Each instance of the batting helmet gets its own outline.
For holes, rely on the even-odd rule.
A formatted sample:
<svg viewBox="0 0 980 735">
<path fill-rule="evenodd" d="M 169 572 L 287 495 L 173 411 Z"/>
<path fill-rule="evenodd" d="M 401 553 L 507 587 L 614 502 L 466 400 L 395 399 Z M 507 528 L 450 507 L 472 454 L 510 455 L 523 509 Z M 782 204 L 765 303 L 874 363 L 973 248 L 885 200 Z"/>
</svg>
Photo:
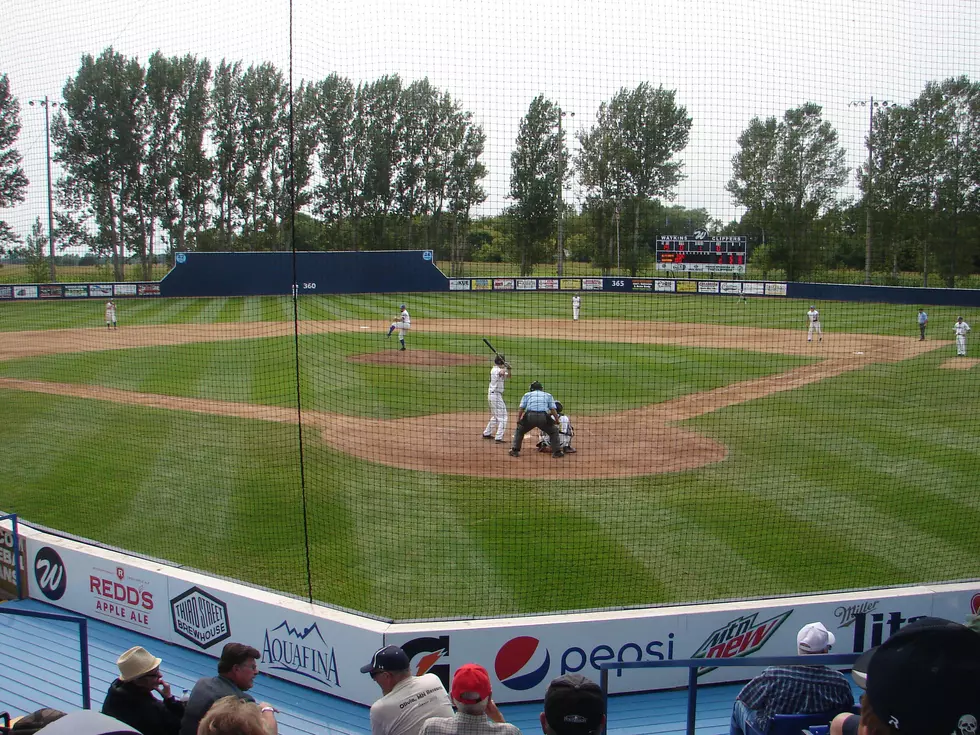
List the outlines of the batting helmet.
<svg viewBox="0 0 980 735">
<path fill-rule="evenodd" d="M 562 413 L 563 411 L 563 406 L 561 402 L 556 400 L 555 404 L 557 413 Z"/>
<path fill-rule="evenodd" d="M 542 384 L 538 381 L 535 381 L 530 384 L 529 391 L 543 390 L 543 388 Z"/>
<path fill-rule="evenodd" d="M 497 355 L 494 359 L 494 363 L 497 365 L 501 366 L 505 364 L 505 359 L 503 355 Z"/>
</svg>

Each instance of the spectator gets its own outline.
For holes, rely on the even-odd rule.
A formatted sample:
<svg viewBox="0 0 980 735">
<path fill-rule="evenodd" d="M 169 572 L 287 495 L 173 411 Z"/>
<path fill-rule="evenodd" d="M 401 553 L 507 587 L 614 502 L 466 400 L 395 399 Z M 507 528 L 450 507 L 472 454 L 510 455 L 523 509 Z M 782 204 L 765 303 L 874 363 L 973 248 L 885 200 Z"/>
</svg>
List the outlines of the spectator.
<svg viewBox="0 0 980 735">
<path fill-rule="evenodd" d="M 456 715 L 452 717 L 431 717 L 422 724 L 421 735 L 520 735 L 520 730 L 513 725 L 507 723 L 491 697 L 492 693 L 490 678 L 485 668 L 475 663 L 470 663 L 462 666 L 456 670 L 451 687 L 451 697 L 457 709 Z"/>
<path fill-rule="evenodd" d="M 733 711 L 730 730 L 731 735 L 743 735 L 747 722 L 760 731 L 766 732 L 774 714 L 805 714 L 838 713 L 850 709 L 854 702 L 850 684 L 842 674 L 825 666 L 798 665 L 794 666 L 770 667 L 746 684 L 737 697 Z M 806 624 L 797 635 L 798 653 L 802 656 L 828 653 L 835 640 L 834 635 L 820 622 Z"/>
<path fill-rule="evenodd" d="M 102 713 L 126 723 L 144 735 L 178 735 L 186 706 L 171 693 L 170 686 L 161 675 L 160 669 L 161 659 L 154 656 L 142 647 L 136 646 L 125 651 L 116 661 L 120 676 L 111 683 L 102 708 Z M 154 696 L 154 692 L 160 693 L 162 701 Z"/>
<path fill-rule="evenodd" d="M 277 735 L 278 729 L 273 707 L 261 706 L 235 696 L 226 696 L 215 702 L 202 719 L 198 727 L 197 735 Z"/>
<path fill-rule="evenodd" d="M 891 636 L 884 644 L 863 654 L 854 665 L 852 676 L 867 692 L 862 698 L 862 712 L 860 716 L 844 714 L 835 718 L 831 725 L 831 733 L 861 733 L 865 735 L 976 735 L 980 711 L 980 636 L 971 628 L 941 618 L 923 617 L 910 623 Z"/>
<path fill-rule="evenodd" d="M 410 661 L 406 653 L 398 646 L 390 645 L 377 650 L 369 663 L 361 668 L 361 673 L 368 673 L 381 689 L 383 696 L 370 707 L 370 718 L 372 735 L 419 735 L 425 721 L 433 717 L 453 717 L 453 712 L 448 695 L 442 683 L 436 675 L 431 673 L 416 677 L 409 671 Z"/>
<path fill-rule="evenodd" d="M 227 696 L 234 696 L 254 703 L 254 698 L 245 692 L 251 689 L 258 671 L 258 660 L 262 654 L 256 649 L 244 644 L 232 642 L 225 645 L 218 663 L 218 676 L 202 678 L 195 685 L 190 695 L 181 724 L 180 735 L 196 735 L 200 721 L 216 701 Z M 271 709 L 268 705 L 262 705 Z"/>
<path fill-rule="evenodd" d="M 596 735 L 602 731 L 606 722 L 605 703 L 602 691 L 596 683 L 579 674 L 567 674 L 552 680 L 546 692 L 544 700 L 544 710 L 539 716 L 544 735 Z"/>
</svg>

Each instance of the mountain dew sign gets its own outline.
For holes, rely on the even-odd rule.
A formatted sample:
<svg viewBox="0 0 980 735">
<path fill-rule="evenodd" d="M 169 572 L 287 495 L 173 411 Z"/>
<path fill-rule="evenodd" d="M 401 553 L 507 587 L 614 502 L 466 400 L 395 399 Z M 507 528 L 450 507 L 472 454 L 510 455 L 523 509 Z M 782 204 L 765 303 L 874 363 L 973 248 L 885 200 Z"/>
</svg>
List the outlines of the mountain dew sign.
<svg viewBox="0 0 980 735">
<path fill-rule="evenodd" d="M 788 617 L 792 614 L 793 609 L 758 622 L 759 613 L 738 617 L 712 632 L 692 656 L 692 658 L 725 659 L 749 656 L 762 648 Z M 698 676 L 712 671 L 717 667 L 703 667 L 698 670 Z"/>
</svg>

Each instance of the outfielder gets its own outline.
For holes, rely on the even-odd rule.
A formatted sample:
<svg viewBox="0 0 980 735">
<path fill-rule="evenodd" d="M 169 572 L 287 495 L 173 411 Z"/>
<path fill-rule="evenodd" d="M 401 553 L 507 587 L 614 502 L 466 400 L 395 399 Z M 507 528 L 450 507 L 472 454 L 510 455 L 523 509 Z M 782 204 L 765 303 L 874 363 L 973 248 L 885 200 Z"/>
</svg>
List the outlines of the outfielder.
<svg viewBox="0 0 980 735">
<path fill-rule="evenodd" d="M 116 307 L 113 301 L 109 300 L 105 306 L 105 320 L 107 329 L 111 328 L 114 329 L 118 329 L 117 322 Z"/>
<path fill-rule="evenodd" d="M 966 336 L 971 330 L 969 324 L 964 321 L 962 316 L 959 316 L 953 328 L 956 338 L 957 356 L 966 356 Z"/>
<path fill-rule="evenodd" d="M 403 351 L 406 349 L 405 342 L 405 334 L 411 327 L 411 319 L 405 304 L 402 304 L 400 314 L 390 326 L 386 338 L 390 337 L 394 330 L 398 329 L 398 338 L 401 346 L 399 350 Z"/>
<path fill-rule="evenodd" d="M 519 457 L 524 435 L 534 428 L 540 429 L 548 434 L 552 450 L 552 458 L 560 458 L 564 456 L 560 446 L 558 428 L 559 417 L 556 410 L 556 403 L 552 395 L 544 391 L 540 382 L 534 380 L 521 400 L 519 413 L 511 450 L 508 453 L 513 457 Z"/>
<path fill-rule="evenodd" d="M 573 320 L 578 322 L 579 318 L 581 309 L 581 299 L 580 295 L 576 295 L 572 297 Z"/>
<path fill-rule="evenodd" d="M 814 332 L 818 335 L 819 341 L 822 341 L 822 330 L 819 316 L 819 312 L 812 304 L 807 314 L 809 326 L 808 329 L 808 336 L 807 341 L 811 343 Z"/>
<path fill-rule="evenodd" d="M 556 411 L 559 416 L 559 445 L 563 452 L 568 453 L 575 453 L 577 450 L 571 446 L 571 439 L 574 433 L 569 417 L 563 413 L 563 404 L 559 401 L 555 401 Z M 539 436 L 539 440 L 537 446 L 539 451 L 545 452 L 550 450 L 550 438 L 543 431 Z"/>
<path fill-rule="evenodd" d="M 501 354 L 494 357 L 494 366 L 490 372 L 490 380 L 488 390 L 488 400 L 491 416 L 483 433 L 483 439 L 489 439 L 494 438 L 497 443 L 503 443 L 508 417 L 508 413 L 503 397 L 505 382 L 510 376 L 510 366 Z"/>
</svg>

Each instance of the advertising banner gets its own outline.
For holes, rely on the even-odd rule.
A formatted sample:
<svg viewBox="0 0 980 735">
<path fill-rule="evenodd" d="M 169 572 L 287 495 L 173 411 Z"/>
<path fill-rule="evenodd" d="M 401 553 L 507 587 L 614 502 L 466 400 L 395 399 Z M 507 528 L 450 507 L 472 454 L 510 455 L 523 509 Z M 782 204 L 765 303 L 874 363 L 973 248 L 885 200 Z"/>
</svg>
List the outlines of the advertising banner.
<svg viewBox="0 0 980 735">
<path fill-rule="evenodd" d="M 721 289 L 721 293 L 726 294 L 732 294 L 736 295 L 741 294 L 741 282 L 733 282 L 725 281 L 720 283 Z"/>
<path fill-rule="evenodd" d="M 494 279 L 493 284 L 493 290 L 515 290 L 515 279 Z"/>
<path fill-rule="evenodd" d="M 449 279 L 449 291 L 469 291 L 471 286 L 469 279 Z"/>
<path fill-rule="evenodd" d="M 158 283 L 143 283 L 138 285 L 137 292 L 140 296 L 154 295 L 160 296 L 160 287 Z"/>
<path fill-rule="evenodd" d="M 742 282 L 742 293 L 749 295 L 762 295 L 765 293 L 764 288 L 765 284 L 756 282 Z"/>
<path fill-rule="evenodd" d="M 39 287 L 39 295 L 41 299 L 52 298 L 56 298 L 60 299 L 63 295 L 62 286 L 58 284 L 44 284 Z"/>
<path fill-rule="evenodd" d="M 682 293 L 693 293 L 697 291 L 697 282 L 695 281 L 685 280 L 687 281 L 676 281 L 676 291 Z"/>
<path fill-rule="evenodd" d="M 14 556 L 13 532 L 8 523 L 0 526 L 0 590 L 7 595 L 14 597 L 22 596 L 26 598 L 29 594 L 29 579 L 25 571 L 27 567 L 26 550 L 26 542 L 22 535 L 19 539 L 19 558 L 21 573 L 21 591 L 18 595 Z"/>
<path fill-rule="evenodd" d="M 560 280 L 560 290 L 582 290 L 582 283 L 581 279 L 566 279 L 564 278 Z"/>
<path fill-rule="evenodd" d="M 38 286 L 15 286 L 13 290 L 13 297 L 16 299 L 34 299 L 38 298 Z"/>
<path fill-rule="evenodd" d="M 84 284 L 69 284 L 64 286 L 64 296 L 67 298 L 73 298 L 88 297 L 88 286 Z"/>
<path fill-rule="evenodd" d="M 187 579 L 172 576 L 169 581 L 167 613 L 171 628 L 169 640 L 173 643 L 217 656 L 226 642 L 233 641 L 253 646 L 261 652 L 260 669 L 265 673 L 353 701 L 371 704 L 380 694 L 372 678 L 359 672 L 359 668 L 370 660 L 371 654 L 383 645 L 383 626 L 362 627 L 352 623 L 364 620 L 352 615 L 333 613 L 338 617 L 350 617 L 351 625 L 331 619 L 326 610 L 268 593 L 258 592 L 191 573 Z"/>
<path fill-rule="evenodd" d="M 166 640 L 169 636 L 166 607 L 167 577 L 158 571 L 154 571 L 151 564 L 125 555 L 103 550 L 97 555 L 86 553 L 85 546 L 53 537 L 51 544 L 30 537 L 27 546 L 31 597 L 84 615 L 147 635 Z"/>
<path fill-rule="evenodd" d="M 765 295 L 774 296 L 787 296 L 787 287 L 785 283 L 765 283 Z"/>
<path fill-rule="evenodd" d="M 652 279 L 633 278 L 632 281 L 632 289 L 635 291 L 651 291 L 653 288 L 653 283 Z"/>
<path fill-rule="evenodd" d="M 676 287 L 676 282 L 673 280 L 656 279 L 654 283 L 654 290 L 658 292 L 674 292 Z"/>
<path fill-rule="evenodd" d="M 698 281 L 698 293 L 719 293 L 719 282 L 713 281 Z"/>
<path fill-rule="evenodd" d="M 118 284 L 118 283 L 113 286 L 115 296 L 135 296 L 137 293 L 137 288 L 136 284 L 129 283 L 125 284 Z"/>
<path fill-rule="evenodd" d="M 93 297 L 111 297 L 113 294 L 113 288 L 111 284 L 89 284 L 89 295 Z"/>
<path fill-rule="evenodd" d="M 538 279 L 538 289 L 543 290 L 559 290 L 559 283 L 558 279 Z"/>
<path fill-rule="evenodd" d="M 0 286 L 0 299 L 13 299 L 13 287 L 9 286 Z"/>
<path fill-rule="evenodd" d="M 583 290 L 603 290 L 603 278 L 584 278 L 582 281 L 582 286 Z"/>
<path fill-rule="evenodd" d="M 536 290 L 537 284 L 536 279 L 530 278 L 523 278 L 521 279 L 517 279 L 516 284 L 516 290 Z"/>
<path fill-rule="evenodd" d="M 492 289 L 492 280 L 486 278 L 482 279 L 472 279 L 472 289 L 475 290 L 487 290 L 487 291 Z"/>
</svg>

